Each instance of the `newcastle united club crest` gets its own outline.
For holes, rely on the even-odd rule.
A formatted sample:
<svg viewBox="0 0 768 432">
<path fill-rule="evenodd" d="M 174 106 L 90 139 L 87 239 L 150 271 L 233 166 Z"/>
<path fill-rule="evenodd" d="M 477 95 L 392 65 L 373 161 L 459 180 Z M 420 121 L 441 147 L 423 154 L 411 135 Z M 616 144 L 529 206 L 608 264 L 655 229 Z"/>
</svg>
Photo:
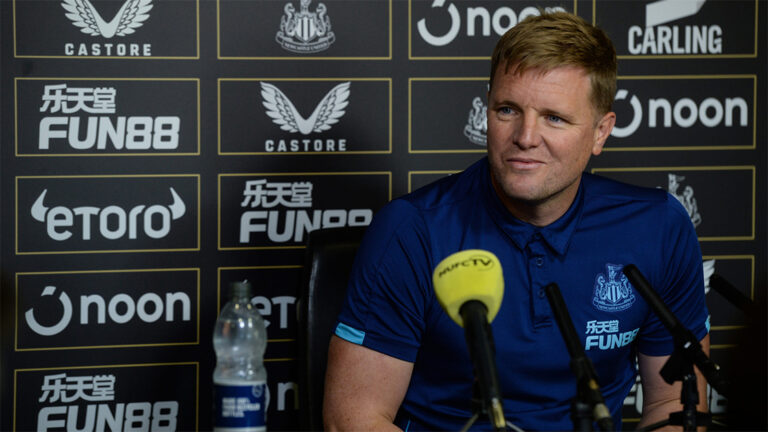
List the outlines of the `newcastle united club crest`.
<svg viewBox="0 0 768 432">
<path fill-rule="evenodd" d="M 330 18 L 326 15 L 327 11 L 325 4 L 319 2 L 315 12 L 308 11 L 311 0 L 300 0 L 300 9 L 297 13 L 292 3 L 285 4 L 284 14 L 281 20 L 280 29 L 276 35 L 276 41 L 285 49 L 292 52 L 303 54 L 319 52 L 327 49 L 335 40 L 334 34 L 331 30 Z"/>
<path fill-rule="evenodd" d="M 481 97 L 475 97 L 472 102 L 472 107 L 469 112 L 468 121 L 464 128 L 464 135 L 468 138 L 471 143 L 482 146 L 487 146 L 487 120 L 486 107 L 483 103 Z"/>
<path fill-rule="evenodd" d="M 622 311 L 630 307 L 635 302 L 635 296 L 631 285 L 625 275 L 621 271 L 624 265 L 606 264 L 606 274 L 598 274 L 595 282 L 594 291 L 593 304 L 597 309 L 608 312 L 617 312 Z"/>
</svg>

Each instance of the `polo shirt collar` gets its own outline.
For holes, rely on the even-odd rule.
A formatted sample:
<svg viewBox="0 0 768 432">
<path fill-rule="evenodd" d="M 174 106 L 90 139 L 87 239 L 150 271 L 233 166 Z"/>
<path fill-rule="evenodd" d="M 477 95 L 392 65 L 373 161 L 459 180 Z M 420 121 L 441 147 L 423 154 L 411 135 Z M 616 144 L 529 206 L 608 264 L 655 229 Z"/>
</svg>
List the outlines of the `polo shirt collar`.
<svg viewBox="0 0 768 432">
<path fill-rule="evenodd" d="M 511 240 L 520 250 L 525 250 L 528 243 L 542 239 L 553 251 L 562 256 L 566 251 L 570 241 L 581 217 L 584 205 L 584 186 L 583 175 L 574 201 L 564 215 L 551 224 L 544 227 L 538 227 L 518 219 L 509 212 L 500 199 L 492 185 L 490 175 L 490 166 L 486 165 L 484 181 L 489 213 L 496 224 Z"/>
</svg>

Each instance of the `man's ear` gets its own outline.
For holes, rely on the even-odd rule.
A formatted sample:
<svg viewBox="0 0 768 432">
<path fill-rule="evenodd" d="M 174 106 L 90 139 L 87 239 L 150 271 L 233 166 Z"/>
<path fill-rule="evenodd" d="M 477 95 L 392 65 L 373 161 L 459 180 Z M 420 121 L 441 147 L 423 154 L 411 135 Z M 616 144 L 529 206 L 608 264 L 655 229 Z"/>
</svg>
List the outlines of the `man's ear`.
<svg viewBox="0 0 768 432">
<path fill-rule="evenodd" d="M 595 128 L 594 141 L 592 152 L 593 155 L 599 155 L 602 151 L 604 144 L 609 136 L 616 122 L 616 116 L 614 112 L 608 112 L 599 120 Z"/>
</svg>

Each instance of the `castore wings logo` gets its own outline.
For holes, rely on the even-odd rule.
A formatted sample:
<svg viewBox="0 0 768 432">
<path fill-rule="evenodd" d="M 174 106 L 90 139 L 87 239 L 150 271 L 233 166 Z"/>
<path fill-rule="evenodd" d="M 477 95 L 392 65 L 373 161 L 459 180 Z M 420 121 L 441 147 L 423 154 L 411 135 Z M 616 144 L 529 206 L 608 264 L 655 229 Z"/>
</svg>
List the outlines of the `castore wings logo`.
<svg viewBox="0 0 768 432">
<path fill-rule="evenodd" d="M 321 132 L 330 129 L 345 113 L 344 109 L 348 104 L 348 100 L 350 93 L 350 82 L 341 83 L 328 92 L 308 118 L 303 118 L 294 105 L 282 91 L 274 85 L 262 82 L 261 84 L 263 104 L 267 110 L 266 114 L 270 117 L 275 124 L 279 125 L 281 129 L 292 133 L 299 132 L 304 135 L 308 135 L 313 132 Z"/>
<path fill-rule="evenodd" d="M 140 28 L 149 17 L 148 12 L 153 8 L 152 0 L 126 0 L 115 16 L 107 23 L 89 0 L 62 0 L 62 7 L 68 12 L 66 15 L 74 25 L 81 28 L 81 32 L 94 36 L 102 36 L 108 39 L 114 36 L 125 36 L 134 33 L 136 28 Z"/>
</svg>

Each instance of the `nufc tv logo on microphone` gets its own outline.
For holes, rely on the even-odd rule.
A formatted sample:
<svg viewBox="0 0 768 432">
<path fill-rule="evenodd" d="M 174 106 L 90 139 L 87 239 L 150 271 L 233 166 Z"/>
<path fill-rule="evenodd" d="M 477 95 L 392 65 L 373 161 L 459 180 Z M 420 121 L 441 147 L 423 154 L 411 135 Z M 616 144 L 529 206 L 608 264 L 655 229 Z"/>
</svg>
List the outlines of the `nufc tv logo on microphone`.
<svg viewBox="0 0 768 432">
<path fill-rule="evenodd" d="M 447 273 L 459 267 L 471 267 L 478 270 L 485 271 L 493 268 L 495 264 L 492 256 L 481 254 L 476 254 L 460 261 L 454 262 L 441 269 L 437 275 L 437 277 L 441 278 Z"/>
</svg>

